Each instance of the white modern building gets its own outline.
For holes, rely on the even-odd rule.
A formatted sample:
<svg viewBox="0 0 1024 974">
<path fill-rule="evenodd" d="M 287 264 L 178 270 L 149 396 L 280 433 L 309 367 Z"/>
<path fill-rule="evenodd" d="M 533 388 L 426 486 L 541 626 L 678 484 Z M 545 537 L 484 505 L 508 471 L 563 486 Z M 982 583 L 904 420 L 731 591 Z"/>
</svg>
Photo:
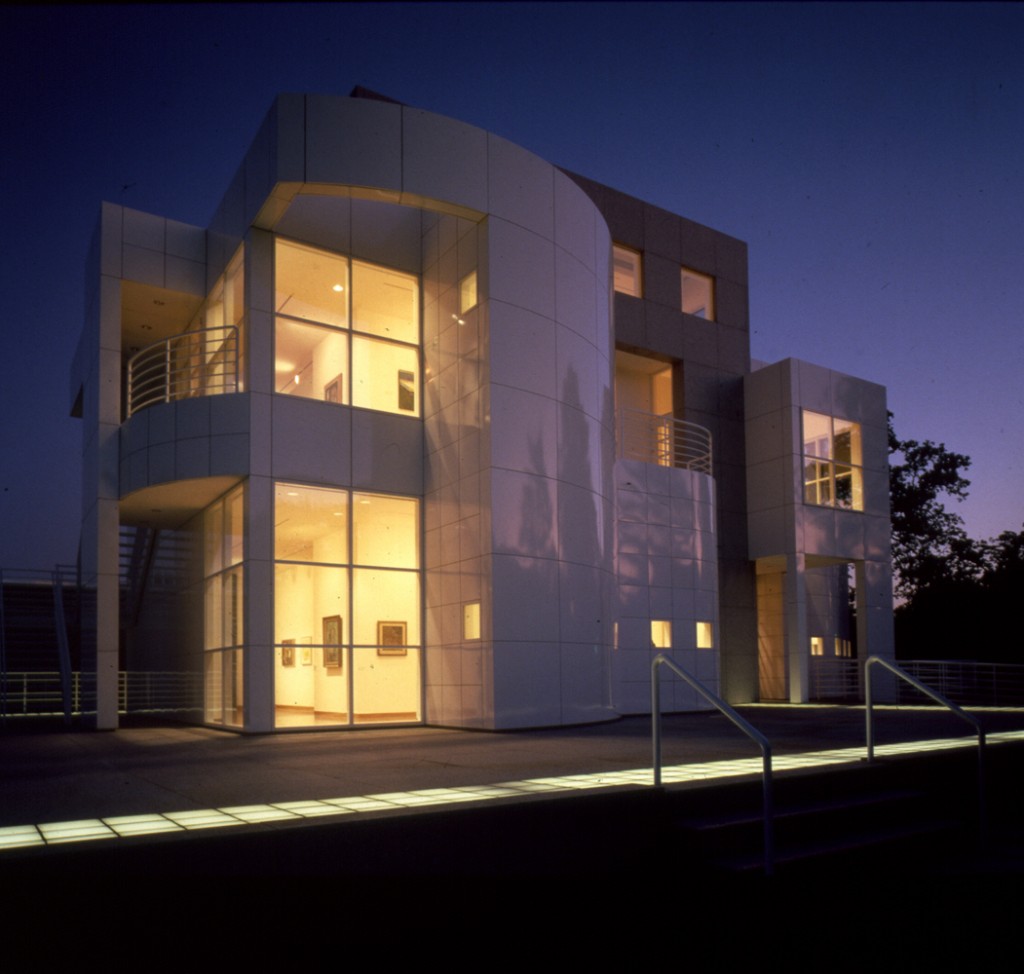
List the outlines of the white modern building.
<svg viewBox="0 0 1024 974">
<path fill-rule="evenodd" d="M 812 699 L 828 676 L 856 673 L 853 653 L 893 655 L 885 394 L 880 386 L 795 360 L 751 368 L 744 243 L 566 171 L 493 134 L 356 89 L 352 97 L 286 94 L 276 99 L 208 228 L 104 203 L 89 262 L 86 321 L 73 369 L 71 398 L 83 424 L 82 574 L 96 601 L 86 656 L 95 674 L 97 725 L 117 726 L 119 672 L 145 673 L 188 698 L 197 721 L 248 732 L 401 723 L 499 729 L 599 721 L 650 709 L 650 659 L 662 650 L 729 701 Z M 666 682 L 663 703 L 671 711 L 700 705 L 685 683 Z M 852 624 L 847 579 L 855 580 L 856 622 Z"/>
</svg>

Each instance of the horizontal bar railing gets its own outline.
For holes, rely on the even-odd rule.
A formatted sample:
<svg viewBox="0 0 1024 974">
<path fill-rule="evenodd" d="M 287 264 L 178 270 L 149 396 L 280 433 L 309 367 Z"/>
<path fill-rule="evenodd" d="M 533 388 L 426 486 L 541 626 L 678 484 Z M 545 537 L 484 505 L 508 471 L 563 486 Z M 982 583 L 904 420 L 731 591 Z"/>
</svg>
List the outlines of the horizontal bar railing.
<svg viewBox="0 0 1024 974">
<path fill-rule="evenodd" d="M 239 391 L 239 330 L 237 326 L 224 326 L 185 332 L 154 343 L 133 355 L 128 364 L 128 416 L 147 406 L 189 398 L 230 393 Z"/>
<path fill-rule="evenodd" d="M 660 667 L 666 666 L 732 722 L 736 727 L 757 744 L 761 751 L 763 764 L 762 779 L 763 811 L 764 861 L 765 875 L 772 875 L 774 866 L 774 819 L 772 785 L 772 752 L 770 742 L 734 709 L 663 653 L 657 655 L 652 662 L 651 699 L 654 786 L 661 786 L 661 742 Z"/>
<path fill-rule="evenodd" d="M 120 714 L 143 713 L 180 713 L 201 710 L 203 679 L 201 673 L 158 671 L 130 672 L 120 671 L 118 682 L 118 710 Z M 6 687 L 2 717 L 68 717 L 61 672 L 57 671 L 25 671 L 5 673 Z M 86 691 L 94 678 L 93 674 L 77 671 L 70 673 L 70 716 L 79 716 L 93 712 L 85 701 Z"/>
<path fill-rule="evenodd" d="M 896 664 L 876 656 L 870 656 L 865 662 L 864 684 L 865 688 L 866 738 L 867 759 L 869 763 L 874 763 L 874 730 L 871 667 L 880 666 L 915 688 L 915 689 L 974 727 L 978 738 L 978 818 L 979 839 L 984 843 L 986 815 L 985 808 L 985 774 L 984 770 L 985 732 L 979 720 L 966 712 L 954 703 L 912 676 Z"/>
<path fill-rule="evenodd" d="M 623 459 L 639 461 L 678 468 L 695 470 L 708 474 L 712 474 L 712 440 L 710 431 L 700 425 L 675 418 L 670 415 L 658 415 L 630 409 L 621 409 L 619 413 L 618 429 L 619 441 L 619 456 Z"/>
</svg>

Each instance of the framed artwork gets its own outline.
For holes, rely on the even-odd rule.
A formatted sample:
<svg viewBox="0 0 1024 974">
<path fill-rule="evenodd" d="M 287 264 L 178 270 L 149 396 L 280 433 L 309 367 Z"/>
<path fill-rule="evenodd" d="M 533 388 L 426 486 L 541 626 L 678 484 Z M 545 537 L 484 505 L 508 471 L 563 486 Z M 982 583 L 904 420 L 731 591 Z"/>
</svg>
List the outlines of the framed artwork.
<svg viewBox="0 0 1024 974">
<path fill-rule="evenodd" d="M 407 623 L 403 621 L 378 621 L 378 639 L 377 656 L 407 656 Z"/>
<path fill-rule="evenodd" d="M 282 665 L 288 667 L 293 667 L 295 664 L 295 639 L 287 639 L 282 641 L 282 647 L 281 651 L 282 661 Z"/>
<path fill-rule="evenodd" d="M 338 614 L 333 616 L 323 617 L 322 623 L 323 627 L 323 666 L 328 667 L 340 667 L 342 663 L 341 655 L 342 631 L 342 619 Z"/>
<path fill-rule="evenodd" d="M 415 412 L 415 378 L 413 372 L 407 371 L 398 371 L 398 408 L 403 411 Z"/>
<path fill-rule="evenodd" d="M 312 647 L 308 645 L 304 645 L 300 647 L 301 653 L 301 664 L 304 666 L 312 666 Z"/>
<path fill-rule="evenodd" d="M 324 386 L 324 400 L 333 403 L 342 403 L 343 397 L 343 374 L 339 373 L 336 377 Z"/>
</svg>

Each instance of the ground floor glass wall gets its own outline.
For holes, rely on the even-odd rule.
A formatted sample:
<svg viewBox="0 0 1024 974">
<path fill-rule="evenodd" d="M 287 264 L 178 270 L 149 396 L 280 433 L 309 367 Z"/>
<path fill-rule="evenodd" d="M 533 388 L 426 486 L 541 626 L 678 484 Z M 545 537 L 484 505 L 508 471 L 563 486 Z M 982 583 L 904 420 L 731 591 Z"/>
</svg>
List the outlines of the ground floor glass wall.
<svg viewBox="0 0 1024 974">
<path fill-rule="evenodd" d="M 281 727 L 417 721 L 421 718 L 422 600 L 421 593 L 419 503 L 417 499 L 283 483 L 275 487 L 275 563 L 274 622 L 275 725 Z"/>
<path fill-rule="evenodd" d="M 206 722 L 241 727 L 244 723 L 243 647 L 244 643 L 244 487 L 239 486 L 205 510 L 202 516 L 202 530 L 204 717 Z"/>
</svg>

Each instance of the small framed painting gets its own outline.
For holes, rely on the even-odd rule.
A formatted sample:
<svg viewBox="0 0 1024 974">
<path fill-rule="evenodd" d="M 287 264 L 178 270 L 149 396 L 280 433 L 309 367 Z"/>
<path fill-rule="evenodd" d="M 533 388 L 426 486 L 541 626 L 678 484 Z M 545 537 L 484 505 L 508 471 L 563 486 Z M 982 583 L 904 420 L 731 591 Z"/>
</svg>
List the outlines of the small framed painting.
<svg viewBox="0 0 1024 974">
<path fill-rule="evenodd" d="M 342 663 L 341 655 L 342 631 L 342 619 L 338 614 L 322 618 L 323 634 L 323 666 L 328 667 L 340 667 Z"/>
<path fill-rule="evenodd" d="M 282 641 L 281 653 L 282 665 L 286 667 L 293 667 L 295 664 L 295 639 L 287 639 Z"/>
<path fill-rule="evenodd" d="M 407 623 L 403 621 L 378 621 L 378 643 L 377 652 L 378 656 L 407 656 Z"/>
</svg>

